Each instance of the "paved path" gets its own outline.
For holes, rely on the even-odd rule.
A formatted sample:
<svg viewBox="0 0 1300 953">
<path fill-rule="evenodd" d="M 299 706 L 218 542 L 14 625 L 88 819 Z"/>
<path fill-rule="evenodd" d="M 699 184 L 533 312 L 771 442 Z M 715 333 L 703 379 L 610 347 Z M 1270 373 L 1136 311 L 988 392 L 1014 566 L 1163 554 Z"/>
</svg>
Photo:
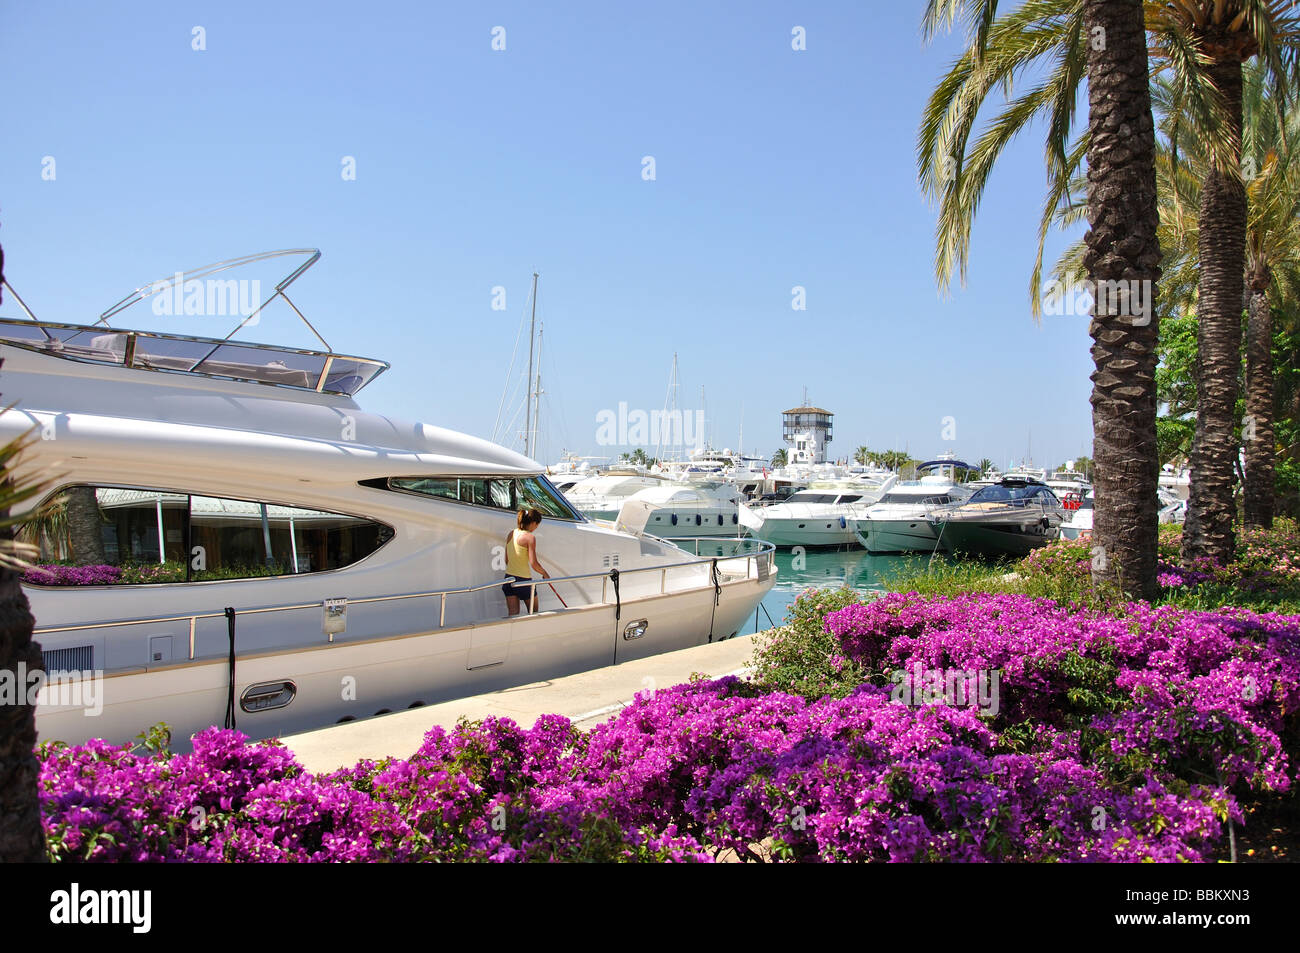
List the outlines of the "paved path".
<svg viewBox="0 0 1300 953">
<path fill-rule="evenodd" d="M 453 727 L 460 717 L 479 719 L 492 715 L 508 717 L 525 726 L 531 726 L 541 714 L 567 715 L 579 727 L 589 727 L 612 716 L 632 701 L 637 692 L 684 683 L 696 672 L 712 677 L 742 673 L 753 652 L 755 636 L 751 635 L 541 682 L 288 736 L 281 739 L 307 769 L 317 774 L 351 766 L 362 759 L 378 760 L 388 756 L 409 757 L 418 750 L 427 731 L 434 726 Z"/>
</svg>

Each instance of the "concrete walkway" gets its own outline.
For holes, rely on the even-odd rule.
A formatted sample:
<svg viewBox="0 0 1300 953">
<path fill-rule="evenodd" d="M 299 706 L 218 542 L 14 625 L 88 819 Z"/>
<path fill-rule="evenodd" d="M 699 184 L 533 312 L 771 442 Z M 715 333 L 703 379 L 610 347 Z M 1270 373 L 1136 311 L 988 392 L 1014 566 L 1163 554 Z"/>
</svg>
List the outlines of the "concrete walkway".
<svg viewBox="0 0 1300 953">
<path fill-rule="evenodd" d="M 434 726 L 453 727 L 459 718 L 479 719 L 489 716 L 508 717 L 528 728 L 543 714 L 559 714 L 570 718 L 577 726 L 587 728 L 609 718 L 631 702 L 635 693 L 686 683 L 695 672 L 715 678 L 731 674 L 742 674 L 753 653 L 755 636 L 750 635 L 568 676 L 285 737 L 281 740 L 310 772 L 321 773 L 352 766 L 362 759 L 378 760 L 390 756 L 407 758 L 417 752 L 427 731 Z"/>
</svg>

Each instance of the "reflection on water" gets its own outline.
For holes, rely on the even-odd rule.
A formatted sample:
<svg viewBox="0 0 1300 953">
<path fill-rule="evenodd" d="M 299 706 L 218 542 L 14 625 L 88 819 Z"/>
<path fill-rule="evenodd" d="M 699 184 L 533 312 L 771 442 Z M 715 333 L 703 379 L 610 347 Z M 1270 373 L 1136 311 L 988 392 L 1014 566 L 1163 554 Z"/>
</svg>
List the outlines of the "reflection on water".
<svg viewBox="0 0 1300 953">
<path fill-rule="evenodd" d="M 845 586 L 862 591 L 883 591 L 889 577 L 924 564 L 927 557 L 921 554 L 901 555 L 870 555 L 862 548 L 846 550 L 815 550 L 796 555 L 789 549 L 778 549 L 775 556 L 778 575 L 776 584 L 764 599 L 756 620 L 752 616 L 738 634 L 743 635 L 765 630 L 783 622 L 788 607 L 800 592 L 809 587 L 834 589 Z M 737 546 L 737 541 L 699 542 L 699 554 L 703 556 L 743 555 L 749 547 Z M 680 544 L 693 553 L 696 544 L 691 542 Z"/>
<path fill-rule="evenodd" d="M 752 616 L 739 635 L 765 630 L 783 622 L 788 607 L 802 590 L 810 587 L 835 589 L 846 586 L 861 591 L 883 591 L 886 579 L 910 568 L 915 569 L 924 557 L 899 555 L 871 555 L 861 548 L 840 551 L 832 550 L 809 551 L 801 556 L 796 556 L 789 550 L 778 550 L 775 556 L 779 574 L 776 584 L 764 599 L 760 609 L 757 630 Z"/>
</svg>

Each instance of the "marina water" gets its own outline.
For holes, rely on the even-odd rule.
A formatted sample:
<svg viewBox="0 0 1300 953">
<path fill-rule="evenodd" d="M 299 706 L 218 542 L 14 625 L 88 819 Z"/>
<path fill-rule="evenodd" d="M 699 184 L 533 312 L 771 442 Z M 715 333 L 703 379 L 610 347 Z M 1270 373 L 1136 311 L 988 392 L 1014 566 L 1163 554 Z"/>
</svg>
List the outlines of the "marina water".
<svg viewBox="0 0 1300 953">
<path fill-rule="evenodd" d="M 778 549 L 774 556 L 778 573 L 776 584 L 764 598 L 757 612 L 757 625 L 752 614 L 737 635 L 747 635 L 783 624 L 788 608 L 802 591 L 808 588 L 831 589 L 847 587 L 866 593 L 884 591 L 889 578 L 923 567 L 928 557 L 924 554 L 896 555 L 872 555 L 859 548 L 844 550 L 811 550 L 798 554 L 789 549 Z"/>
</svg>

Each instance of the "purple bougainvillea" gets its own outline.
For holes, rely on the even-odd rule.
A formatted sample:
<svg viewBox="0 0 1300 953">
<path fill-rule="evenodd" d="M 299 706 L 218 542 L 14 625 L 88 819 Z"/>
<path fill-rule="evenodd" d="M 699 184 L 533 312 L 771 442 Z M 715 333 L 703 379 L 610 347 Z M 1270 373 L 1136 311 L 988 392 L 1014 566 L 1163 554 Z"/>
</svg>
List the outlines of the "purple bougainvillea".
<svg viewBox="0 0 1300 953">
<path fill-rule="evenodd" d="M 312 776 L 276 743 L 249 744 L 235 732 L 211 729 L 197 736 L 190 754 L 140 753 L 98 742 L 42 749 L 42 803 L 50 856 L 59 861 L 305 861 L 532 860 L 708 861 L 724 848 L 785 861 L 1205 861 L 1216 855 L 1244 792 L 1287 789 L 1292 782 L 1300 693 L 1300 617 L 1233 611 L 1197 612 L 1135 604 L 1110 612 L 1081 610 L 1018 595 L 888 596 L 827 614 L 824 627 L 840 643 L 841 668 L 869 675 L 848 697 L 811 699 L 735 680 L 702 681 L 642 695 L 616 717 L 584 733 L 559 716 L 545 716 L 528 730 L 502 718 L 430 731 L 416 755 Z M 916 693 L 919 672 L 997 672 L 997 705 L 951 704 Z"/>
</svg>

